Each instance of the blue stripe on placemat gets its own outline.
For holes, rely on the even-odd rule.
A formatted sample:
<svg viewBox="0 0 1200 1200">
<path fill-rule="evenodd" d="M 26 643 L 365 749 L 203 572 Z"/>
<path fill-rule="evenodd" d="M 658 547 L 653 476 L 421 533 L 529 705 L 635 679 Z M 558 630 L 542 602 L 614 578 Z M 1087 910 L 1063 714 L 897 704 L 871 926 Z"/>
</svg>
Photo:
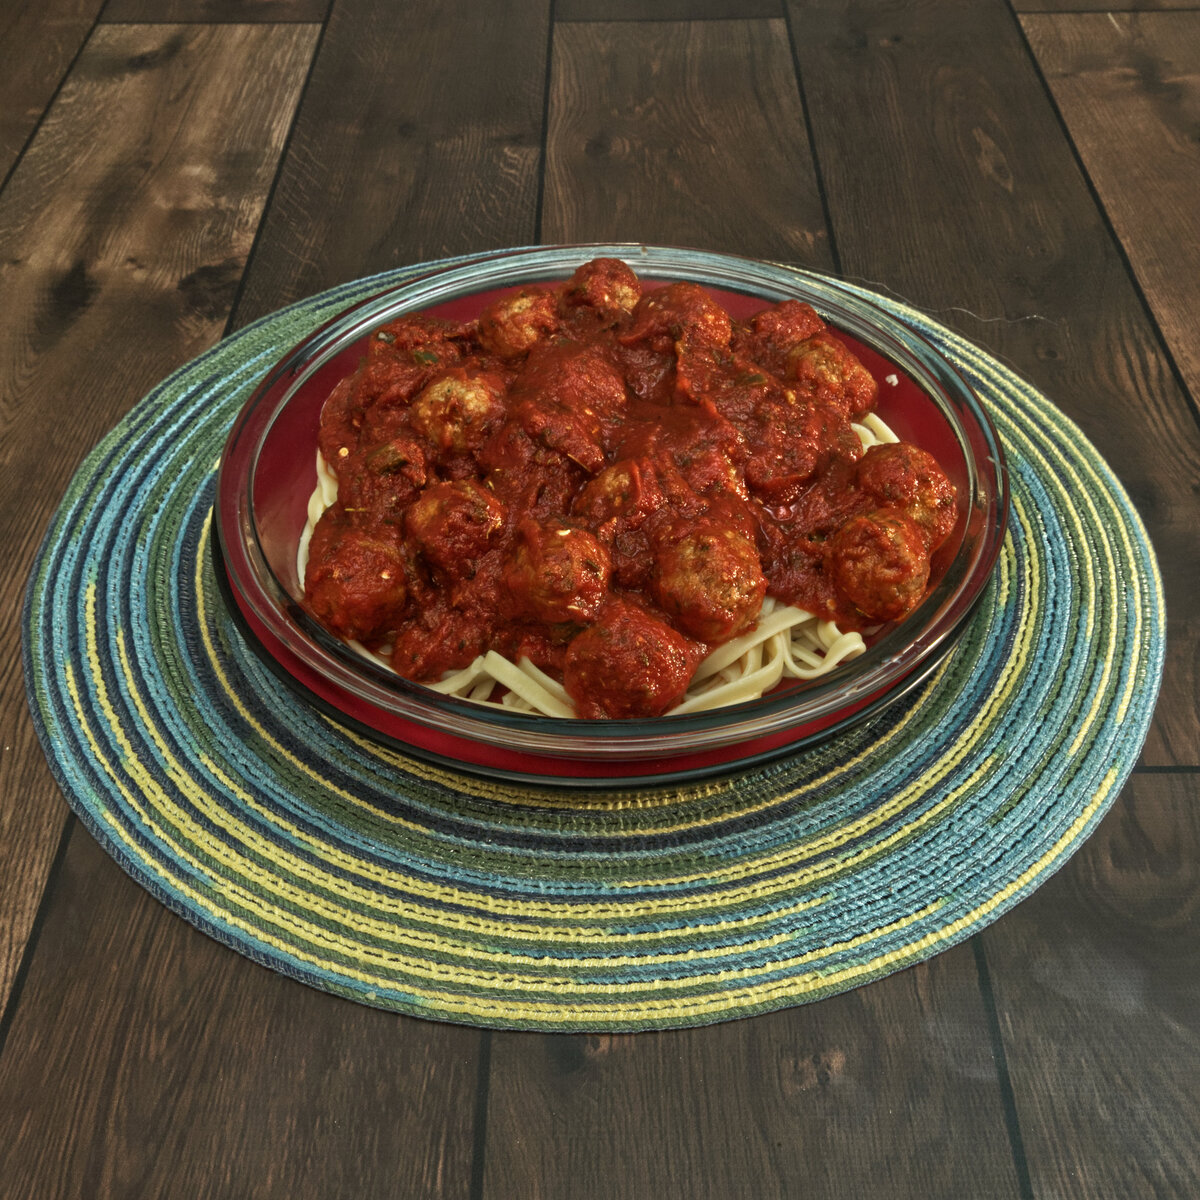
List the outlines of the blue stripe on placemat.
<svg viewBox="0 0 1200 1200">
<path fill-rule="evenodd" d="M 23 615 L 25 673 L 35 724 L 66 799 L 109 853 L 162 903 L 240 953 L 317 987 L 372 1005 L 469 1024 L 546 1029 L 632 1029 L 701 1024 L 814 1000 L 921 960 L 993 921 L 1065 862 L 1113 801 L 1143 742 L 1162 673 L 1164 620 L 1160 579 L 1146 534 L 1118 482 L 1075 427 L 1023 380 L 935 322 L 893 301 L 869 297 L 917 329 L 957 364 L 993 415 L 1009 456 L 1014 513 L 996 577 L 955 650 L 932 680 L 879 717 L 794 756 L 699 783 L 580 795 L 459 775 L 375 744 L 304 705 L 263 667 L 223 608 L 206 548 L 216 463 L 231 423 L 261 375 L 308 332 L 349 304 L 412 276 L 420 268 L 350 283 L 254 323 L 170 376 L 123 420 L 81 466 L 45 538 L 30 578 Z"/>
</svg>

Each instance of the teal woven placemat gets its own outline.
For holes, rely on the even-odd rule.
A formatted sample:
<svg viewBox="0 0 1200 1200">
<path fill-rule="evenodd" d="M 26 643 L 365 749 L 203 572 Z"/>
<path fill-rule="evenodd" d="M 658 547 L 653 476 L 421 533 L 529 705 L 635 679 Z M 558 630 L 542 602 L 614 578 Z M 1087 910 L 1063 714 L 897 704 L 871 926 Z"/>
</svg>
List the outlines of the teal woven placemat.
<svg viewBox="0 0 1200 1200">
<path fill-rule="evenodd" d="M 1044 397 L 970 344 L 903 305 L 870 297 L 922 332 L 957 364 L 991 412 L 1009 454 L 1013 517 L 994 580 L 958 646 L 930 681 L 880 718 L 805 752 L 702 783 L 586 794 L 485 781 L 423 764 L 357 735 L 306 706 L 264 669 L 225 611 L 211 570 L 209 517 L 218 459 L 232 419 L 273 360 L 344 306 L 417 273 L 412 269 L 355 282 L 296 305 L 234 335 L 169 378 L 133 410 L 81 466 L 46 536 L 26 592 L 24 658 L 30 705 L 47 755 L 72 809 L 122 867 L 174 911 L 244 955 L 319 988 L 383 1008 L 471 1025 L 554 1030 L 629 1030 L 702 1024 L 806 1002 L 868 981 L 931 956 L 994 920 L 1064 863 L 1111 804 L 1139 753 L 1157 696 L 1163 656 L 1162 588 L 1147 537 L 1123 490 L 1086 440 Z"/>
</svg>

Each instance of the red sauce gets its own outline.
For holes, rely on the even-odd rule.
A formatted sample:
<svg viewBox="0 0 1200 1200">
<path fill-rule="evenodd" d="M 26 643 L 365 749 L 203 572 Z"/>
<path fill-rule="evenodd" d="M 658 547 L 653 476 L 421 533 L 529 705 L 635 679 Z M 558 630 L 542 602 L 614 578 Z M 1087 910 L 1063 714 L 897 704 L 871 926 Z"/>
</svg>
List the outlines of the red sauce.
<svg viewBox="0 0 1200 1200">
<path fill-rule="evenodd" d="M 930 454 L 905 442 L 864 451 L 850 423 L 874 407 L 879 384 L 840 338 L 808 305 L 786 300 L 738 323 L 700 286 L 681 282 L 645 292 L 626 263 L 597 258 L 556 289 L 526 287 L 494 300 L 475 321 L 452 322 L 415 314 L 376 330 L 358 372 L 335 387 L 323 409 L 319 447 L 339 481 L 339 497 L 314 530 L 304 587 L 313 611 L 335 634 L 391 650 L 394 669 L 413 680 L 433 680 L 491 648 L 511 659 L 523 655 L 562 679 L 583 717 L 656 716 L 678 703 L 698 663 L 712 648 L 753 627 L 767 593 L 854 629 L 903 618 L 927 591 L 931 556 L 956 525 L 955 490 Z"/>
</svg>

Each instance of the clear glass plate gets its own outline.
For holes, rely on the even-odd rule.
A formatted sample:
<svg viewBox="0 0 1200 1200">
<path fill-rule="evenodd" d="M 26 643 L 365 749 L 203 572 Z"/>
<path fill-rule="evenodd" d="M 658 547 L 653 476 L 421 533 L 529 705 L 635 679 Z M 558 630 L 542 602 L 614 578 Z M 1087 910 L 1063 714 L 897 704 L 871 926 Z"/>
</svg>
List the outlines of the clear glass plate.
<svg viewBox="0 0 1200 1200">
<path fill-rule="evenodd" d="M 423 757 L 502 777 L 598 786 L 694 777 L 795 750 L 881 709 L 926 676 L 952 645 L 991 575 L 1005 530 L 1009 502 L 1003 452 L 986 412 L 956 369 L 929 342 L 875 305 L 830 280 L 776 264 L 692 250 L 636 245 L 581 245 L 504 251 L 432 269 L 355 305 L 305 339 L 270 371 L 234 423 L 219 472 L 215 516 L 218 574 L 236 616 L 266 662 L 303 697 L 367 734 Z M 881 382 L 879 413 L 901 437 L 931 451 L 955 484 L 960 502 L 956 529 L 934 558 L 931 591 L 913 614 L 870 638 L 867 652 L 813 682 L 790 681 L 758 700 L 701 713 L 642 720 L 586 721 L 530 716 L 447 697 L 376 667 L 324 631 L 305 609 L 295 556 L 315 481 L 315 449 L 321 408 L 335 381 L 355 369 L 370 331 L 404 313 L 425 310 L 456 318 L 473 317 L 501 290 L 567 279 L 582 262 L 601 256 L 623 258 L 647 286 L 685 279 L 711 288 L 736 319 L 789 297 L 810 303 L 850 343 Z"/>
</svg>

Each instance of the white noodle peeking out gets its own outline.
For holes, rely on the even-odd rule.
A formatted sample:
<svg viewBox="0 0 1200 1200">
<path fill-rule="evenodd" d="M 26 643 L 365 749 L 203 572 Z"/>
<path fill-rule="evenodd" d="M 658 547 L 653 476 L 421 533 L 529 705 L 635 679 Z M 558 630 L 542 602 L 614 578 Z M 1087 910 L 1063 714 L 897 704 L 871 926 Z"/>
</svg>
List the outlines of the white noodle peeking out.
<svg viewBox="0 0 1200 1200">
<path fill-rule="evenodd" d="M 664 715 L 687 714 L 758 699 L 786 679 L 809 680 L 831 672 L 842 663 L 863 653 L 867 647 L 859 632 L 843 632 L 836 624 L 767 596 L 754 628 L 715 649 L 701 662 L 682 701 Z M 542 716 L 574 718 L 577 711 L 562 684 L 524 657 L 514 662 L 490 650 L 464 668 L 422 685 L 432 690 L 472 702 Z M 323 512 L 337 500 L 338 480 L 318 451 L 316 458 L 317 482 L 308 504 L 308 518 L 300 538 L 297 555 L 297 578 L 304 580 L 312 531 Z M 900 441 L 894 432 L 873 412 L 851 425 L 864 448 Z M 358 642 L 347 642 L 358 654 L 391 671 L 387 653 L 374 653 Z"/>
</svg>

